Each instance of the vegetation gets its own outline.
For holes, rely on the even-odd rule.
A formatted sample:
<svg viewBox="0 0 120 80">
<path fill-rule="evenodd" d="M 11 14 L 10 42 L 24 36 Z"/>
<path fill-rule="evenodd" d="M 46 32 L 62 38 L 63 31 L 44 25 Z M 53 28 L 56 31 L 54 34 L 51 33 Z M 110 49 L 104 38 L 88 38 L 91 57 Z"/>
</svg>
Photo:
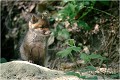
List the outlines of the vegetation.
<svg viewBox="0 0 120 80">
<path fill-rule="evenodd" d="M 50 21 L 50 25 L 52 33 L 50 34 L 54 36 L 54 41 L 50 47 L 49 45 L 49 52 L 48 50 L 50 57 L 49 62 L 50 68 L 54 69 L 58 69 L 62 70 L 67 71 L 66 74 L 69 75 L 74 75 L 80 78 L 87 79 L 97 79 L 96 75 L 100 75 L 104 78 L 106 76 L 107 76 L 114 79 L 118 79 L 119 77 L 119 73 L 118 69 L 119 65 L 119 26 L 118 28 L 119 22 L 119 1 L 99 1 L 93 0 L 95 1 L 89 0 L 88 1 L 82 0 L 62 0 L 58 1 L 49 1 L 49 3 L 46 1 L 18 1 L 20 2 L 14 1 L 2 1 L 1 4 L 1 18 L 2 24 L 1 22 L 2 28 L 1 32 L 2 34 L 2 49 L 1 62 L 5 62 L 17 59 L 19 54 L 19 48 L 21 41 L 27 30 L 27 23 L 29 20 L 29 14 L 32 13 L 38 14 L 42 14 L 42 16 L 47 17 L 48 21 Z M 90 77 L 81 75 L 85 72 L 90 72 L 91 74 L 95 74 L 95 76 Z M 104 72 L 99 69 L 104 68 L 105 68 L 106 72 Z M 108 68 L 113 68 L 113 72 L 108 70 L 110 69 Z M 114 71 L 115 68 L 118 72 Z M 81 61 L 85 61 L 82 64 Z M 53 39 L 49 41 L 53 41 Z M 100 71 L 97 73 L 95 72 Z M 65 64 L 68 63 L 67 65 Z M 80 73 L 75 73 L 78 72 Z"/>
</svg>

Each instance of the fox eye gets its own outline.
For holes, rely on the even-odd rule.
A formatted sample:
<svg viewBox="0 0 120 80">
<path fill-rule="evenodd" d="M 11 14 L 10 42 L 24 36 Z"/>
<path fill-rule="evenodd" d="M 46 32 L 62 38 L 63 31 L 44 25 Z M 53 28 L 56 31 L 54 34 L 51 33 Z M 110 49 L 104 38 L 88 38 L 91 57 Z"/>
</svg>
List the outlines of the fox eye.
<svg viewBox="0 0 120 80">
<path fill-rule="evenodd" d="M 46 27 L 42 25 L 41 28 L 45 28 Z"/>
</svg>

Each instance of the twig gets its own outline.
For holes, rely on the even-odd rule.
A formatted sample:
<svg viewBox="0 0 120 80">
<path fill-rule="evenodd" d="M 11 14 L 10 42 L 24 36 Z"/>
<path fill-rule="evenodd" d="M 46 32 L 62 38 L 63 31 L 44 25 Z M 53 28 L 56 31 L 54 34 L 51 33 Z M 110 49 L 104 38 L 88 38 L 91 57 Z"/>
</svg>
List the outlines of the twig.
<svg viewBox="0 0 120 80">
<path fill-rule="evenodd" d="M 109 13 L 96 8 L 90 7 L 86 7 L 100 12 L 101 12 L 108 15 L 113 17 L 115 18 L 117 17 Z"/>
</svg>

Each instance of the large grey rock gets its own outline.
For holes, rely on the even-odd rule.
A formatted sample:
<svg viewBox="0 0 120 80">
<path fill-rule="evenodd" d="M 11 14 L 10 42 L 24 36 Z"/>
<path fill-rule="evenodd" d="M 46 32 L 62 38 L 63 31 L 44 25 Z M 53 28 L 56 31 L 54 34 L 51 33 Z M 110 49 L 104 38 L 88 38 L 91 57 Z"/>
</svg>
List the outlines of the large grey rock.
<svg viewBox="0 0 120 80">
<path fill-rule="evenodd" d="M 10 80 L 8 79 L 14 80 L 12 79 L 19 80 L 81 80 L 75 76 L 71 76 L 65 75 L 65 73 L 61 71 L 53 70 L 51 70 L 47 68 L 34 64 L 30 63 L 26 61 L 11 61 L 13 62 L 9 62 L 0 64 L 1 71 L 0 72 L 0 80 L 7 80 L 5 79 Z"/>
</svg>

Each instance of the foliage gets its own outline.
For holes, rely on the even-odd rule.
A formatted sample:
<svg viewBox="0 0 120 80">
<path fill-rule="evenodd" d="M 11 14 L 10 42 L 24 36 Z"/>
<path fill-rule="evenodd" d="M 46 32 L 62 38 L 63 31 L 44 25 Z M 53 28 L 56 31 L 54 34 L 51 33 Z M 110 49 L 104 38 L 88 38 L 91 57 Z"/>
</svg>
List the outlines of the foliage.
<svg viewBox="0 0 120 80">
<path fill-rule="evenodd" d="M 65 29 L 61 29 L 63 30 L 58 31 L 57 39 L 62 41 L 65 40 L 69 39 L 70 35 L 68 31 Z"/>
<path fill-rule="evenodd" d="M 71 71 L 65 73 L 68 75 L 73 75 L 79 77 L 77 78 L 87 79 L 91 80 L 89 79 L 94 80 L 98 80 L 97 76 L 90 76 L 92 77 L 83 76 L 78 73 Z"/>
<path fill-rule="evenodd" d="M 112 74 L 109 76 L 113 79 L 119 79 L 120 75 L 119 76 L 120 73 L 115 73 L 117 74 Z"/>
<path fill-rule="evenodd" d="M 58 18 L 63 21 L 67 21 L 65 20 L 69 21 L 70 24 L 74 24 L 72 23 L 77 22 L 79 28 L 80 27 L 81 27 L 85 29 L 86 30 L 90 30 L 90 27 L 89 26 L 85 21 L 81 20 L 83 17 L 84 16 L 88 14 L 91 10 L 92 9 L 87 9 L 85 8 L 88 7 L 93 8 L 93 7 L 95 3 L 95 1 L 79 1 L 73 0 L 71 1 L 63 0 L 64 3 L 67 3 L 63 9 L 58 12 L 58 16 L 59 14 Z M 76 47 L 75 44 L 75 40 L 73 39 L 68 39 L 67 42 L 69 46 L 68 48 L 58 52 L 57 54 L 61 56 L 63 59 L 63 57 L 67 57 L 68 55 L 72 55 L 71 53 L 72 51 L 79 52 L 80 52 L 81 48 L 82 47 Z M 105 58 L 98 54 L 90 54 L 90 55 L 83 53 L 79 53 L 81 54 L 80 57 L 82 59 L 87 62 L 91 61 L 91 59 L 99 59 L 102 61 L 99 63 L 102 63 Z M 60 36 L 64 35 L 65 38 L 66 35 L 67 34 L 62 31 L 65 29 L 61 29 L 63 30 L 58 31 L 58 37 L 59 35 L 58 40 Z M 76 21 L 75 17 L 79 15 L 77 15 L 81 10 L 85 9 L 86 9 L 83 13 L 81 16 L 81 17 L 79 17 Z M 105 4 L 104 1 L 103 3 Z M 65 31 L 66 33 L 66 30 Z M 67 40 L 67 37 L 66 38 Z"/>
<path fill-rule="evenodd" d="M 69 25 L 73 25 L 73 24 L 77 22 L 78 29 L 79 28 L 81 28 L 86 30 L 90 30 L 91 28 L 88 23 L 84 20 L 84 16 L 85 18 L 88 14 L 89 13 L 90 13 L 92 9 L 98 11 L 102 12 L 108 15 L 112 16 L 112 15 L 106 12 L 99 10 L 95 8 L 94 7 L 94 6 L 96 2 L 97 1 L 78 1 L 74 0 L 70 1 L 66 0 L 63 0 L 66 4 L 64 8 L 58 12 L 58 17 L 60 21 L 64 23 L 66 21 L 67 21 L 71 24 Z M 98 53 L 94 53 L 88 54 L 80 52 L 82 51 L 81 47 L 82 49 L 82 46 L 77 46 L 75 45 L 75 41 L 74 39 L 70 39 L 70 37 L 67 41 L 68 48 L 67 46 L 67 48 L 62 50 L 58 52 L 57 51 L 57 55 L 61 56 L 62 58 L 70 56 L 73 62 L 74 62 L 75 58 L 74 60 L 75 57 L 72 55 L 78 53 L 80 54 L 80 58 L 85 61 L 85 62 L 90 64 L 91 65 L 84 68 L 85 69 L 80 70 L 80 72 L 95 71 L 96 71 L 96 69 L 92 63 L 91 61 L 94 60 L 99 60 L 99 65 L 101 66 L 104 60 L 105 62 L 106 58 L 107 57 L 104 57 Z M 97 76 L 89 77 L 80 75 L 80 74 L 73 72 L 67 72 L 68 75 L 72 75 L 76 76 L 80 78 L 87 79 L 94 79 L 96 80 L 97 78 Z M 109 2 L 100 1 L 100 3 L 104 5 L 109 6 Z M 74 26 L 70 26 L 72 27 Z M 74 50 L 74 54 L 73 52 Z"/>
<path fill-rule="evenodd" d="M 34 13 L 38 14 L 45 11 L 48 11 L 47 17 L 50 22 L 51 23 L 55 25 L 50 25 L 50 27 L 54 27 L 55 28 L 51 30 L 55 38 L 55 42 L 49 47 L 55 47 L 59 49 L 60 47 L 60 51 L 56 54 L 63 58 L 68 59 L 70 58 L 73 62 L 76 62 L 76 57 L 73 55 L 77 55 L 78 58 L 85 61 L 88 65 L 81 70 L 79 72 L 96 71 L 96 69 L 93 60 L 99 66 L 101 67 L 102 63 L 106 62 L 109 63 L 112 61 L 116 62 L 119 58 L 118 49 L 119 38 L 118 35 L 119 29 L 117 21 L 118 16 L 117 9 L 118 9 L 117 4 L 116 6 L 117 1 L 111 1 L 113 2 L 108 1 L 86 0 L 67 0 L 55 1 L 56 0 L 48 2 L 44 1 L 43 0 L 44 4 L 37 3 L 31 2 L 22 2 L 22 1 L 18 3 L 15 1 L 9 1 L 5 3 L 2 3 L 2 7 L 1 9 L 2 15 L 2 37 L 2 52 L 3 58 L 1 58 L 1 62 L 7 62 L 4 56 L 6 57 L 13 58 L 13 52 L 18 51 L 17 45 L 19 47 L 18 43 L 21 44 L 17 41 L 23 34 L 23 37 L 26 29 L 27 31 L 27 25 L 25 21 L 23 20 L 23 16 L 27 22 L 26 18 L 28 15 L 28 13 Z M 85 76 L 83 76 L 77 73 L 73 72 L 68 72 L 68 74 L 78 76 L 79 78 L 88 79 L 88 78 L 93 79 L 97 79 L 96 76 L 91 77 Z M 91 48 L 90 54 L 85 53 L 83 50 L 84 50 L 84 46 L 86 46 L 90 45 L 90 50 Z M 110 75 L 111 78 L 115 78 L 118 77 L 118 74 L 113 74 L 115 75 Z M 99 46 L 98 42 L 99 39 L 101 42 Z M 8 52 L 5 51 L 11 51 L 13 49 L 16 51 Z M 97 29 L 94 25 L 98 24 Z M 109 57 L 110 62 L 106 61 Z M 26 11 L 28 11 L 27 15 L 25 17 Z M 59 48 L 57 44 L 61 43 Z M 88 41 L 88 43 L 84 43 L 84 41 Z M 100 49 L 96 47 L 97 47 L 100 46 Z M 9 44 L 7 43 L 13 43 L 11 44 L 7 45 Z M 61 45 L 66 45 L 61 47 Z M 7 59 L 8 61 L 12 59 Z M 97 31 L 97 33 L 93 32 Z M 95 47 L 95 51 L 93 48 Z M 22 13 L 25 12 L 24 14 Z M 99 37 L 100 39 L 97 38 Z M 11 47 L 13 48 L 8 48 Z"/>
<path fill-rule="evenodd" d="M 95 2 L 96 1 L 86 1 L 88 2 L 80 1 L 73 0 L 71 1 L 64 1 L 67 2 L 67 5 L 65 5 L 64 9 L 60 10 L 58 13 L 58 17 L 61 21 L 62 18 L 62 21 L 67 21 L 65 20 L 69 21 L 70 24 L 73 25 L 73 23 L 77 22 L 78 26 L 86 30 L 90 30 L 90 26 L 88 26 L 88 25 L 85 21 L 81 20 L 82 18 L 88 14 L 91 10 L 92 9 L 87 9 L 86 7 L 88 6 L 92 8 L 94 6 Z"/>
<path fill-rule="evenodd" d="M 70 46 L 68 48 L 58 52 L 57 54 L 63 58 L 64 57 L 66 57 L 72 55 L 72 51 L 78 52 L 82 49 L 80 47 L 76 47 L 75 44 L 75 43 L 74 39 L 69 39 L 65 42 Z"/>
<path fill-rule="evenodd" d="M 82 72 L 95 71 L 96 71 L 96 68 L 92 65 L 91 60 L 94 59 L 99 59 L 100 60 L 100 64 L 98 65 L 101 65 L 102 64 L 105 59 L 106 61 L 106 58 L 101 56 L 100 54 L 93 54 L 93 53 L 89 55 L 85 53 L 80 53 L 81 49 L 81 47 L 79 47 L 75 46 L 75 42 L 74 39 L 69 39 L 67 42 L 69 46 L 69 47 L 63 50 L 58 52 L 57 54 L 63 58 L 64 57 L 70 56 L 70 57 L 74 63 L 75 61 L 75 60 L 72 54 L 72 50 L 73 51 L 77 52 L 75 53 L 79 52 L 80 56 L 81 59 L 85 61 L 85 62 L 90 64 L 92 66 L 88 66 L 81 70 L 79 71 Z M 93 77 L 81 76 L 77 73 L 73 72 L 69 72 L 66 74 L 70 75 L 74 75 L 80 78 L 87 79 L 97 79 L 97 77 L 95 76 Z"/>
<path fill-rule="evenodd" d="M 0 63 L 4 63 L 8 61 L 4 58 L 0 58 Z"/>
<path fill-rule="evenodd" d="M 101 56 L 100 54 L 95 54 L 93 53 L 89 55 L 84 53 L 81 53 L 81 54 L 80 58 L 84 60 L 85 62 L 89 62 L 93 59 L 100 59 L 101 61 L 100 62 L 100 66 L 102 63 L 106 58 Z"/>
</svg>

